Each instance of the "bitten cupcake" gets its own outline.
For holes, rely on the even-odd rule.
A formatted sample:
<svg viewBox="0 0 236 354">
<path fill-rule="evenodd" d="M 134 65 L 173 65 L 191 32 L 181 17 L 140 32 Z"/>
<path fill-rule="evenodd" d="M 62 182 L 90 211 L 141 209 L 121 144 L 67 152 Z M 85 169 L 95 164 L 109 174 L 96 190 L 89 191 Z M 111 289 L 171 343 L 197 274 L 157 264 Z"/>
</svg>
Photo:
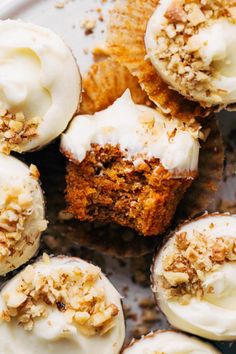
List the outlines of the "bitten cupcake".
<svg viewBox="0 0 236 354">
<path fill-rule="evenodd" d="M 165 109 L 169 109 L 175 114 L 182 110 L 183 114 L 187 113 L 185 104 L 197 113 L 199 106 L 186 102 L 176 93 L 170 92 L 174 90 L 189 100 L 199 103 L 204 108 L 232 107 L 236 102 L 235 74 L 236 68 L 236 61 L 234 52 L 236 27 L 236 1 L 217 1 L 208 0 L 204 1 L 198 0 L 193 1 L 175 0 L 125 0 L 122 4 L 118 4 L 112 14 L 108 41 L 111 52 L 118 60 L 126 65 L 132 73 L 138 77 L 140 82 L 152 100 Z M 171 97 L 175 102 L 168 102 Z"/>
<path fill-rule="evenodd" d="M 23 163 L 13 157 L 0 154 L 0 245 L 0 275 L 3 275 L 25 263 L 35 254 L 39 246 L 40 236 L 47 226 L 44 213 L 44 200 L 41 188 L 38 180 L 39 176 L 39 172 L 35 166 L 31 165 L 30 168 Z"/>
<path fill-rule="evenodd" d="M 199 339 L 179 332 L 171 331 L 158 331 L 153 333 L 151 333 L 144 337 L 139 340 L 133 340 L 130 344 L 121 354 L 181 354 L 179 353 L 190 354 L 198 353 L 205 354 L 221 354 L 214 346 Z"/>
<path fill-rule="evenodd" d="M 182 199 L 182 204 L 177 213 L 187 218 L 206 209 L 212 200 L 222 178 L 222 170 L 224 157 L 221 137 L 214 118 L 204 120 L 203 125 L 193 120 L 187 123 L 171 117 L 156 109 L 140 86 L 136 77 L 132 76 L 124 66 L 110 58 L 92 66 L 83 80 L 83 91 L 81 109 L 81 114 L 75 117 L 68 129 L 62 137 L 60 150 L 68 157 L 66 199 L 68 206 L 67 210 L 81 221 L 100 221 L 104 224 L 112 222 L 131 228 L 143 236 L 156 235 L 165 231 L 171 223 L 178 204 Z M 136 255 L 153 248 L 151 244 L 147 248 L 137 236 L 137 244 L 142 247 L 127 247 L 124 253 Z M 119 254 L 124 254 L 122 239 L 119 232 L 117 234 Z M 114 233 L 107 228 L 111 241 Z M 105 240 L 106 250 L 109 236 Z M 91 238 L 86 234 L 86 240 Z M 200 137 L 205 139 L 200 141 Z"/>
<path fill-rule="evenodd" d="M 67 131 L 63 134 L 61 142 L 61 151 L 73 162 L 68 167 L 66 198 L 69 206 L 67 210 L 80 220 L 110 222 L 114 222 L 134 229 L 145 236 L 157 235 L 165 231 L 170 224 L 178 204 L 198 173 L 199 146 L 200 125 L 190 128 L 177 119 L 170 119 L 161 112 L 147 106 L 135 104 L 131 97 L 129 89 L 110 106 L 104 110 L 91 115 L 80 115 L 74 118 Z"/>
<path fill-rule="evenodd" d="M 45 253 L 42 259 L 27 267 L 8 282 L 2 289 L 0 293 L 0 332 L 1 336 L 0 349 L 2 353 L 7 351 L 13 354 L 40 354 L 44 353 L 59 354 L 89 354 L 93 353 L 118 354 L 122 348 L 125 335 L 125 328 L 120 296 L 99 268 L 80 259 L 61 256 L 50 259 Z"/>
<path fill-rule="evenodd" d="M 230 341 L 236 339 L 236 314 L 235 304 L 236 284 L 235 280 L 236 262 L 236 216 L 225 214 L 206 215 L 184 224 L 172 233 L 167 241 L 155 257 L 152 272 L 152 288 L 159 306 L 172 326 L 185 331 L 206 338 L 214 340 L 225 340 Z"/>
<path fill-rule="evenodd" d="M 7 20 L 0 22 L 0 105 L 0 151 L 6 153 L 12 151 L 23 152 L 38 149 L 49 143 L 63 132 L 77 109 L 80 100 L 81 86 L 79 70 L 75 60 L 70 50 L 65 44 L 60 37 L 48 29 L 21 21 Z"/>
</svg>

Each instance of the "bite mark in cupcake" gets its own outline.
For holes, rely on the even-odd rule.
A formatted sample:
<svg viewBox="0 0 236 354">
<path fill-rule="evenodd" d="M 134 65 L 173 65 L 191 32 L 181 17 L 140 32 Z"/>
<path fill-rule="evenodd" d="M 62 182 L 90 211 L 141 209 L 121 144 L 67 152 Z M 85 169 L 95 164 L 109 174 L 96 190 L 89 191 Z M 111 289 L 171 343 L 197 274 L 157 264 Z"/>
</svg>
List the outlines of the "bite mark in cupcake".
<svg viewBox="0 0 236 354">
<path fill-rule="evenodd" d="M 75 118 L 67 131 L 62 137 L 61 148 L 63 152 L 72 162 L 68 167 L 67 186 L 67 200 L 69 204 L 69 211 L 81 220 L 115 221 L 122 225 L 132 227 L 142 234 L 151 235 L 162 233 L 168 227 L 176 208 L 184 193 L 197 175 L 199 148 L 198 136 L 200 135 L 200 128 L 198 124 L 190 128 L 180 121 L 167 117 L 155 110 L 145 106 L 134 104 L 128 91 L 109 108 L 90 116 L 82 115 Z"/>
</svg>

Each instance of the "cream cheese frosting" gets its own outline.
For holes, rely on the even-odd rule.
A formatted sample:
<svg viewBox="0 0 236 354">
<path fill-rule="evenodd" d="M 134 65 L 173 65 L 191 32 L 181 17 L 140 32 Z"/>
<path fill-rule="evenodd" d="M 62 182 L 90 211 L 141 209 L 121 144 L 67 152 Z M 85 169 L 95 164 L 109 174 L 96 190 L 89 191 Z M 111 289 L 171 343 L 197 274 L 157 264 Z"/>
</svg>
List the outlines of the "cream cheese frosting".
<svg viewBox="0 0 236 354">
<path fill-rule="evenodd" d="M 7 283 L 0 293 L 0 310 L 1 314 L 0 331 L 1 338 L 0 351 L 6 354 L 38 354 L 45 353 L 52 354 L 73 353 L 84 354 L 98 353 L 109 354 L 118 354 L 123 344 L 125 333 L 125 328 L 120 295 L 98 268 L 80 259 L 61 256 L 61 257 L 50 258 L 44 255 L 43 259 L 26 268 Z M 102 309 L 103 303 L 98 302 L 104 297 L 106 304 L 115 308 L 117 312 L 108 326 L 106 333 L 102 333 L 98 323 L 109 319 L 109 317 L 103 318 L 106 314 Z M 95 330 L 88 333 L 89 327 L 87 323 L 90 316 L 90 326 L 94 326 Z M 26 306 L 23 315 L 19 316 L 20 306 Z M 91 309 L 90 315 L 84 311 L 90 303 Z M 28 298 L 25 294 L 28 286 Z M 76 311 L 71 310 L 71 304 Z M 78 321 L 72 320 L 73 316 Z M 10 319 L 6 320 L 10 313 Z M 33 317 L 27 319 L 28 315 Z"/>
<path fill-rule="evenodd" d="M 165 245 L 157 256 L 153 268 L 153 289 L 160 307 L 166 316 L 171 325 L 184 331 L 213 340 L 236 340 L 236 308 L 235 304 L 236 288 L 235 274 L 236 270 L 236 239 L 235 235 L 236 227 L 236 216 L 214 214 L 214 215 L 205 216 L 185 224 L 177 230 Z"/>
<path fill-rule="evenodd" d="M 227 106 L 236 102 L 236 57 L 234 49 L 236 42 L 236 5 L 235 1 L 224 1 L 219 2 L 211 1 L 194 1 L 190 4 L 184 1 L 165 0 L 161 0 L 149 21 L 145 37 L 145 41 L 147 53 L 153 65 L 162 77 L 172 88 L 188 98 L 199 102 L 204 106 L 211 106 L 218 105 Z"/>
<path fill-rule="evenodd" d="M 119 147 L 129 160 L 133 160 L 135 165 L 141 164 L 144 159 L 158 158 L 162 164 L 167 170 L 180 172 L 187 171 L 196 171 L 198 168 L 199 148 L 198 135 L 199 131 L 194 131 L 176 119 L 169 119 L 161 113 L 151 108 L 141 105 L 134 104 L 128 89 L 121 98 L 117 99 L 113 105 L 102 111 L 98 112 L 93 115 L 80 115 L 74 118 L 68 129 L 62 136 L 61 145 L 61 149 L 74 160 L 81 162 L 86 157 L 86 153 L 91 150 L 93 144 L 104 146 L 108 144 Z"/>
<path fill-rule="evenodd" d="M 37 178 L 38 171 L 35 166 L 28 167 L 23 163 L 13 157 L 0 154 L 0 238 L 1 242 L 0 257 L 0 276 L 10 271 L 17 268 L 26 262 L 35 254 L 39 246 L 41 232 L 46 229 L 47 223 L 44 217 L 44 200 L 41 188 Z"/>
<path fill-rule="evenodd" d="M 81 80 L 77 64 L 70 50 L 65 44 L 61 38 L 50 30 L 30 23 L 25 23 L 19 20 L 1 20 L 0 26 L 0 147 L 3 152 L 13 150 L 21 152 L 37 149 L 50 142 L 64 131 L 76 110 L 79 103 L 81 91 Z"/>
<path fill-rule="evenodd" d="M 148 335 L 137 341 L 133 341 L 129 347 L 124 350 L 123 354 L 221 354 L 218 350 L 208 343 L 204 342 L 199 339 L 177 332 L 171 331 L 164 331 L 162 332 L 155 332 Z"/>
</svg>

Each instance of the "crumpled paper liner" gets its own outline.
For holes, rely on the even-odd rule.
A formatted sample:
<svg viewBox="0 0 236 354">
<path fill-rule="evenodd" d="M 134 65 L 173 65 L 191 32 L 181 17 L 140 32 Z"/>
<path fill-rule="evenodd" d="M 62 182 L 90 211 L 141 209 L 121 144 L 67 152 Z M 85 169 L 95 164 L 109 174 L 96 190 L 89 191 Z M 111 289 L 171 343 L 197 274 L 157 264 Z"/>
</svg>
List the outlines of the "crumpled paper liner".
<svg viewBox="0 0 236 354">
<path fill-rule="evenodd" d="M 133 230 L 113 224 L 108 224 L 81 222 L 72 218 L 74 217 L 62 211 L 66 209 L 64 198 L 66 166 L 66 159 L 59 151 L 58 143 L 56 142 L 44 150 L 28 155 L 28 161 L 37 165 L 41 173 L 41 177 L 46 196 L 47 217 L 49 221 L 49 226 L 44 239 L 52 245 L 55 249 L 60 248 L 67 253 L 69 249 L 75 246 L 84 247 L 121 258 L 138 257 L 153 252 L 157 245 L 162 241 L 162 237 L 144 237 L 139 235 Z M 136 79 L 123 67 L 111 59 L 107 59 L 92 66 L 90 71 L 84 79 L 84 89 L 82 107 L 82 112 L 90 114 L 105 108 L 111 104 L 129 87 L 136 103 L 142 103 L 151 104 L 146 95 L 141 89 Z M 204 123 L 214 128 L 202 149 L 200 159 L 200 175 L 198 180 L 193 183 L 193 196 L 190 189 L 182 203 L 181 215 L 187 217 L 206 209 L 212 199 L 221 179 L 221 175 L 223 167 L 223 147 L 218 128 L 214 119 L 209 119 Z"/>
<path fill-rule="evenodd" d="M 147 95 L 141 88 L 138 82 L 138 79 L 133 76 L 129 73 L 128 69 L 118 63 L 110 58 L 93 65 L 83 80 L 83 88 L 82 101 L 80 110 L 80 114 L 93 114 L 104 109 L 113 104 L 116 99 L 122 96 L 125 90 L 129 88 L 133 99 L 136 103 L 151 106 L 152 104 Z"/>
<path fill-rule="evenodd" d="M 154 12 L 160 0 L 126 0 L 117 3 L 111 12 L 110 23 L 109 21 L 107 43 L 110 54 L 120 63 L 128 68 L 131 73 L 138 78 L 139 83 L 148 95 L 151 100 L 164 111 L 184 121 L 188 121 L 195 117 L 200 116 L 208 115 L 209 111 L 204 109 L 198 103 L 185 99 L 182 95 L 171 89 L 162 79 L 146 56 L 147 55 L 144 40 L 147 25 L 150 18 Z"/>
</svg>

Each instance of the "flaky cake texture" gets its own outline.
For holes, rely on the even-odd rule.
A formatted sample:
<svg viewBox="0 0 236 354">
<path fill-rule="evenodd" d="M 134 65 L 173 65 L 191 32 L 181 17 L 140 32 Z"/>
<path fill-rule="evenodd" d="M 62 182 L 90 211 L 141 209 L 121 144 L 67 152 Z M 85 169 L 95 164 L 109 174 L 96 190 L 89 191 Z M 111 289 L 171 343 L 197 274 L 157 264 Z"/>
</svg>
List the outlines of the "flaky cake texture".
<svg viewBox="0 0 236 354">
<path fill-rule="evenodd" d="M 94 220 L 106 222 L 112 221 L 132 228 L 146 236 L 155 235 L 163 233 L 169 226 L 177 207 L 185 192 L 191 184 L 194 176 L 188 175 L 182 178 L 175 178 L 175 176 L 163 168 L 158 159 L 153 159 L 140 165 L 135 168 L 133 162 L 126 160 L 119 148 L 108 145 L 103 148 L 96 144 L 91 151 L 87 153 L 86 158 L 78 165 L 72 162 L 68 163 L 66 180 L 67 182 L 67 191 L 66 198 L 68 205 L 68 211 L 73 214 L 80 220 L 94 221 Z"/>
</svg>

